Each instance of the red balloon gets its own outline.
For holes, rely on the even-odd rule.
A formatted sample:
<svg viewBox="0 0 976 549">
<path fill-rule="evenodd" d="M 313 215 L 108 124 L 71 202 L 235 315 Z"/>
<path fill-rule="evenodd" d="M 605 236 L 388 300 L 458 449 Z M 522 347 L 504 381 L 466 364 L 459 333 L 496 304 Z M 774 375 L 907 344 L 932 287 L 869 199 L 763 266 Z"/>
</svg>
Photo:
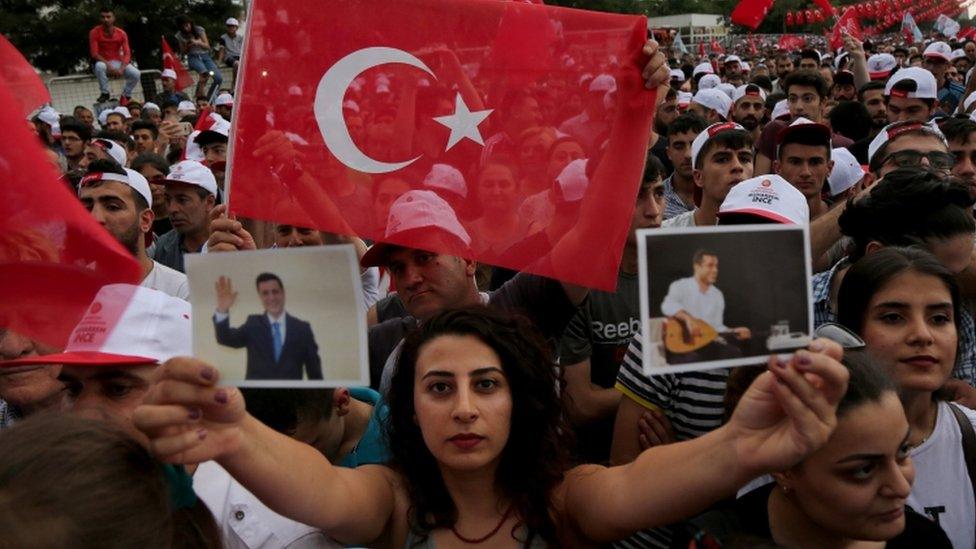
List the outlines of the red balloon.
<svg viewBox="0 0 976 549">
<path fill-rule="evenodd" d="M 795 22 L 794 18 L 794 14 L 792 12 L 788 12 L 786 13 L 785 22 L 786 26 L 793 26 Z"/>
<path fill-rule="evenodd" d="M 819 22 L 823 22 L 825 19 L 823 12 L 817 9 L 814 13 L 815 17 L 815 21 L 819 23 Z"/>
<path fill-rule="evenodd" d="M 804 11 L 805 15 L 806 23 L 809 24 L 813 22 L 814 21 L 814 17 L 812 12 L 813 11 L 808 9 Z"/>
</svg>

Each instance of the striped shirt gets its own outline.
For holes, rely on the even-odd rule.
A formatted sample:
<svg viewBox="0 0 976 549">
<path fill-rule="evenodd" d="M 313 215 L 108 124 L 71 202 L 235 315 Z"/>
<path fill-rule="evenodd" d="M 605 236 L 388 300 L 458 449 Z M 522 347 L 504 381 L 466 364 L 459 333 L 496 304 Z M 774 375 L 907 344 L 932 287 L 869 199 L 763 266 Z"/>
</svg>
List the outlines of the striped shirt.
<svg viewBox="0 0 976 549">
<path fill-rule="evenodd" d="M 663 411 L 671 423 L 677 440 L 688 440 L 708 433 L 721 425 L 724 413 L 724 396 L 730 368 L 701 371 L 694 371 L 666 375 L 648 376 L 643 372 L 641 333 L 632 338 L 618 373 L 616 387 L 624 395 L 643 407 Z M 665 549 L 670 547 L 672 534 L 670 527 L 643 530 L 626 539 L 614 543 L 614 547 L 627 549 L 652 547 Z"/>
<path fill-rule="evenodd" d="M 667 220 L 671 218 L 694 209 L 694 207 L 689 207 L 681 198 L 674 189 L 671 183 L 673 175 L 667 178 L 664 182 L 664 194 L 665 202 L 663 219 Z"/>
</svg>

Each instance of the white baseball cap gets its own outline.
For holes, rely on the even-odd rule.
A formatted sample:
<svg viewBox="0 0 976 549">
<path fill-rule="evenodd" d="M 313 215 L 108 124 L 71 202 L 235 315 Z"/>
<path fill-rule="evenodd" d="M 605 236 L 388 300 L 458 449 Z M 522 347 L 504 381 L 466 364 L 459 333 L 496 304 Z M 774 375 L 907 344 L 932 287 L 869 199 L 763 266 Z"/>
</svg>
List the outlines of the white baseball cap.
<svg viewBox="0 0 976 549">
<path fill-rule="evenodd" d="M 429 173 L 424 177 L 423 186 L 428 189 L 448 191 L 462 198 L 467 198 L 467 187 L 466 182 L 462 173 L 451 165 L 445 164 L 433 164 Z"/>
<path fill-rule="evenodd" d="M 234 99 L 232 95 L 226 92 L 218 95 L 215 100 L 214 103 L 215 106 L 234 106 Z"/>
<path fill-rule="evenodd" d="M 730 99 L 732 99 L 736 88 L 732 84 L 726 83 L 721 83 L 714 88 L 728 95 Z"/>
<path fill-rule="evenodd" d="M 152 111 L 161 112 L 161 110 L 159 106 L 155 103 L 151 102 L 146 102 L 143 106 L 143 111 Z"/>
<path fill-rule="evenodd" d="M 869 145 L 868 152 L 868 162 L 870 163 L 877 152 L 890 141 L 902 134 L 913 131 L 920 131 L 924 133 L 938 137 L 945 143 L 945 137 L 936 125 L 932 123 L 922 123 L 915 121 L 903 121 L 890 124 L 881 129 Z"/>
<path fill-rule="evenodd" d="M 839 53 L 836 57 L 833 62 L 834 70 L 839 70 L 840 66 L 844 59 L 848 58 L 849 56 L 848 52 L 844 51 L 844 52 Z M 870 59 L 868 62 L 870 68 Z M 873 55 L 870 57 L 874 57 Z"/>
<path fill-rule="evenodd" d="M 589 179 L 586 173 L 587 159 L 580 159 L 574 160 L 567 164 L 556 178 L 555 184 L 560 190 L 559 198 L 561 202 L 576 202 L 582 200 L 589 185 Z"/>
<path fill-rule="evenodd" d="M 196 105 L 192 102 L 187 100 L 183 100 L 177 105 L 177 109 L 178 113 L 186 112 L 187 113 L 196 113 L 197 111 Z"/>
<path fill-rule="evenodd" d="M 869 77 L 873 80 L 882 80 L 890 76 L 891 72 L 897 68 L 897 61 L 895 57 L 888 53 L 878 53 L 870 56 L 867 61 L 867 68 L 869 72 Z"/>
<path fill-rule="evenodd" d="M 686 78 L 684 72 L 679 69 L 670 69 L 670 78 L 676 80 L 680 82 L 684 82 Z"/>
<path fill-rule="evenodd" d="M 698 85 L 699 90 L 711 89 L 717 87 L 721 82 L 721 78 L 717 75 L 709 73 L 705 75 L 699 80 Z"/>
<path fill-rule="evenodd" d="M 766 101 L 766 93 L 761 87 L 755 84 L 745 84 L 735 88 L 732 98 L 734 103 L 737 102 L 744 97 L 749 96 L 759 97 L 761 100 Z"/>
<path fill-rule="evenodd" d="M 779 151 L 788 137 L 799 133 L 803 133 L 818 139 L 829 148 L 831 145 L 831 130 L 827 125 L 816 123 L 804 117 L 798 117 L 787 126 L 779 131 L 776 136 L 776 145 L 777 157 L 779 157 Z"/>
<path fill-rule="evenodd" d="M 951 60 L 954 61 L 958 59 L 966 57 L 966 55 L 963 49 L 957 49 L 952 51 L 951 56 Z"/>
<path fill-rule="evenodd" d="M 923 68 L 917 67 L 908 67 L 899 70 L 893 74 L 886 84 L 884 94 L 888 96 L 923 99 L 937 99 L 937 84 L 934 75 L 929 71 Z M 910 91 L 892 90 L 897 83 L 911 79 L 916 85 L 916 91 Z"/>
<path fill-rule="evenodd" d="M 123 168 L 126 173 L 122 174 L 111 172 L 96 172 L 87 174 L 80 180 L 79 189 L 98 181 L 114 181 L 123 183 L 129 186 L 144 198 L 150 208 L 153 204 L 152 195 L 149 184 L 145 177 L 138 172 L 127 168 Z"/>
<path fill-rule="evenodd" d="M 102 287 L 80 321 L 71 333 L 65 350 L 61 353 L 28 357 L 0 363 L 3 366 L 42 364 L 60 364 L 76 366 L 131 366 L 159 364 L 176 356 L 192 356 L 191 341 L 192 337 L 191 306 L 189 302 L 149 288 L 126 284 L 110 284 Z"/>
<path fill-rule="evenodd" d="M 729 55 L 724 58 L 723 63 L 723 64 L 727 64 L 731 62 L 737 62 L 741 64 L 742 62 L 741 58 L 739 56 L 735 55 Z"/>
<path fill-rule="evenodd" d="M 740 61 L 740 69 L 745 72 L 747 72 L 751 71 L 751 67 L 750 64 L 744 61 Z"/>
<path fill-rule="evenodd" d="M 691 102 L 693 98 L 693 94 L 689 92 L 681 91 L 677 91 L 677 100 L 678 106 L 682 108 L 686 108 Z"/>
<path fill-rule="evenodd" d="M 471 243 L 470 236 L 458 220 L 455 212 L 449 204 L 435 192 L 428 190 L 412 190 L 403 194 L 391 205 L 385 235 L 388 240 L 409 231 L 421 229 L 436 230 L 455 237 L 465 247 L 469 247 Z M 392 245 L 384 242 L 375 242 L 359 260 L 362 267 L 380 266 L 386 262 L 386 254 Z"/>
<path fill-rule="evenodd" d="M 935 41 L 928 45 L 923 52 L 923 57 L 933 57 L 940 58 L 948 62 L 952 60 L 952 49 L 946 42 L 940 41 Z"/>
<path fill-rule="evenodd" d="M 161 78 L 169 78 L 175 80 L 177 79 L 177 73 L 172 69 L 166 68 L 168 69 L 164 69 L 161 73 Z"/>
<path fill-rule="evenodd" d="M 239 21 L 235 18 L 231 17 L 231 18 L 226 19 L 225 26 L 239 26 Z"/>
<path fill-rule="evenodd" d="M 710 62 L 703 62 L 694 67 L 693 72 L 693 77 L 699 74 L 713 74 L 714 70 Z"/>
<path fill-rule="evenodd" d="M 121 115 L 127 120 L 131 118 L 131 114 L 127 107 L 123 106 L 117 106 L 108 113 L 110 114 L 115 113 Z"/>
<path fill-rule="evenodd" d="M 779 175 L 767 174 L 742 181 L 731 188 L 721 205 L 717 215 L 721 217 L 736 214 L 746 214 L 760 217 L 783 224 L 804 225 L 809 224 L 809 207 L 806 199 L 801 192 Z"/>
<path fill-rule="evenodd" d="M 713 124 L 698 134 L 692 143 L 691 156 L 692 167 L 697 169 L 697 158 L 705 145 L 717 135 L 724 132 L 737 130 L 746 131 L 744 127 L 734 122 L 725 122 Z"/>
<path fill-rule="evenodd" d="M 49 106 L 44 106 L 36 114 L 37 118 L 46 124 L 50 126 L 53 135 L 60 135 L 60 114 L 56 110 Z"/>
<path fill-rule="evenodd" d="M 834 148 L 831 153 L 831 158 L 834 164 L 828 179 L 831 196 L 836 196 L 846 191 L 858 183 L 865 176 L 866 172 L 851 152 L 845 148 Z"/>
<path fill-rule="evenodd" d="M 90 141 L 90 144 L 103 150 L 114 160 L 121 166 L 125 167 L 127 160 L 127 150 L 119 144 L 111 139 L 103 138 L 95 138 Z"/>
<path fill-rule="evenodd" d="M 781 117 L 786 116 L 790 114 L 789 110 L 788 101 L 786 98 L 777 102 L 774 106 L 773 110 L 771 114 L 771 119 L 774 120 L 780 119 Z"/>
<path fill-rule="evenodd" d="M 197 186 L 206 190 L 213 195 L 217 195 L 217 185 L 215 177 L 209 168 L 200 162 L 195 160 L 183 160 L 171 166 L 170 171 L 162 183 L 180 183 Z"/>
<path fill-rule="evenodd" d="M 732 105 L 732 98 L 719 90 L 715 89 L 702 89 L 695 94 L 692 101 L 717 112 L 723 119 L 727 119 Z"/>
<path fill-rule="evenodd" d="M 200 138 L 205 136 L 209 133 L 218 135 L 228 139 L 231 127 L 231 123 L 215 112 L 209 112 L 207 117 L 198 121 L 196 127 L 197 130 L 192 140 L 194 142 L 198 142 Z"/>
<path fill-rule="evenodd" d="M 608 92 L 615 91 L 617 87 L 614 77 L 608 74 L 600 74 L 591 80 L 587 89 L 591 92 Z"/>
</svg>

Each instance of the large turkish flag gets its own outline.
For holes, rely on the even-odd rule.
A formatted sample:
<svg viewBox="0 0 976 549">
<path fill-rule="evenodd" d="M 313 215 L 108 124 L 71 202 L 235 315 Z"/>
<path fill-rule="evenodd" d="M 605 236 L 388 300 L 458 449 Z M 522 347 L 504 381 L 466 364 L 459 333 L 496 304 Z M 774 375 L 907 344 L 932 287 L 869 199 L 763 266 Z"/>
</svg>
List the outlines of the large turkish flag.
<svg viewBox="0 0 976 549">
<path fill-rule="evenodd" d="M 473 0 L 352 0 L 312 3 L 301 0 L 255 0 L 252 7 L 236 102 L 228 191 L 231 210 L 245 216 L 467 256 L 483 262 L 532 272 L 591 287 L 613 289 L 644 166 L 655 95 L 644 88 L 641 74 L 647 30 L 645 17 L 606 14 L 517 2 Z M 431 222 L 401 216 L 395 202 L 409 190 L 429 190 L 439 196 Z M 441 246 L 402 228 L 433 227 L 456 227 L 447 231 L 458 246 Z M 570 161 L 587 157 L 585 169 L 574 169 Z"/>
<path fill-rule="evenodd" d="M 0 33 L 0 83 L 5 83 L 12 95 L 12 99 L 17 106 L 22 117 L 26 117 L 37 108 L 51 101 L 50 94 L 37 72 L 24 57 L 4 36 Z"/>
</svg>

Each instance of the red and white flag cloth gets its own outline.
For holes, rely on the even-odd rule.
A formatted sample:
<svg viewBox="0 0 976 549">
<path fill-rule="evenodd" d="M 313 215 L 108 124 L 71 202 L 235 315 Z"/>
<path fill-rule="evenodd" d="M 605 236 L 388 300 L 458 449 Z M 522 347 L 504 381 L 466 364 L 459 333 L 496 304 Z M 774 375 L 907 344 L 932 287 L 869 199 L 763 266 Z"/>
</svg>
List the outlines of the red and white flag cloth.
<svg viewBox="0 0 976 549">
<path fill-rule="evenodd" d="M 419 0 L 404 3 L 373 0 L 334 2 L 327 11 L 303 0 L 254 0 L 241 71 L 228 183 L 229 205 L 236 214 L 439 252 L 462 254 L 482 262 L 531 272 L 590 287 L 613 289 L 641 178 L 653 113 L 654 93 L 645 89 L 641 72 L 647 58 L 641 51 L 647 35 L 646 18 L 515 2 Z M 428 213 L 427 218 L 391 219 L 391 204 L 410 190 L 433 190 L 451 209 Z M 442 240 L 417 236 L 434 226 L 455 228 Z M 571 170 L 570 162 L 586 157 L 586 170 Z"/>
<path fill-rule="evenodd" d="M 843 46 L 843 35 L 842 31 L 846 29 L 849 34 L 858 40 L 863 40 L 863 33 L 861 28 L 857 11 L 853 8 L 848 8 L 837 22 L 834 27 L 831 33 L 829 42 L 831 49 L 835 50 Z"/>
<path fill-rule="evenodd" d="M 731 13 L 731 18 L 732 22 L 746 27 L 751 30 L 755 31 L 764 19 L 773 4 L 773 0 L 740 0 Z"/>
<path fill-rule="evenodd" d="M 8 41 L 6 37 L 0 34 L 0 83 L 4 83 L 10 92 L 15 105 L 23 118 L 28 116 L 39 107 L 51 102 L 50 94 L 37 72 L 17 49 Z"/>
<path fill-rule="evenodd" d="M 64 346 L 69 335 L 103 285 L 114 283 L 137 284 L 141 279 L 141 269 L 130 253 L 101 227 L 60 179 L 37 137 L 31 133 L 20 109 L 21 100 L 16 99 L 8 86 L 0 82 L 0 147 L 0 242 L 0 287 L 4 288 L 5 296 L 0 301 L 0 328 L 12 330 L 56 349 Z M 111 318 L 106 317 L 105 329 L 111 329 Z"/>
<path fill-rule="evenodd" d="M 177 74 L 176 90 L 182 90 L 192 85 L 192 77 L 180 60 L 174 53 L 165 37 L 162 37 L 162 60 L 164 69 L 171 69 Z"/>
</svg>

